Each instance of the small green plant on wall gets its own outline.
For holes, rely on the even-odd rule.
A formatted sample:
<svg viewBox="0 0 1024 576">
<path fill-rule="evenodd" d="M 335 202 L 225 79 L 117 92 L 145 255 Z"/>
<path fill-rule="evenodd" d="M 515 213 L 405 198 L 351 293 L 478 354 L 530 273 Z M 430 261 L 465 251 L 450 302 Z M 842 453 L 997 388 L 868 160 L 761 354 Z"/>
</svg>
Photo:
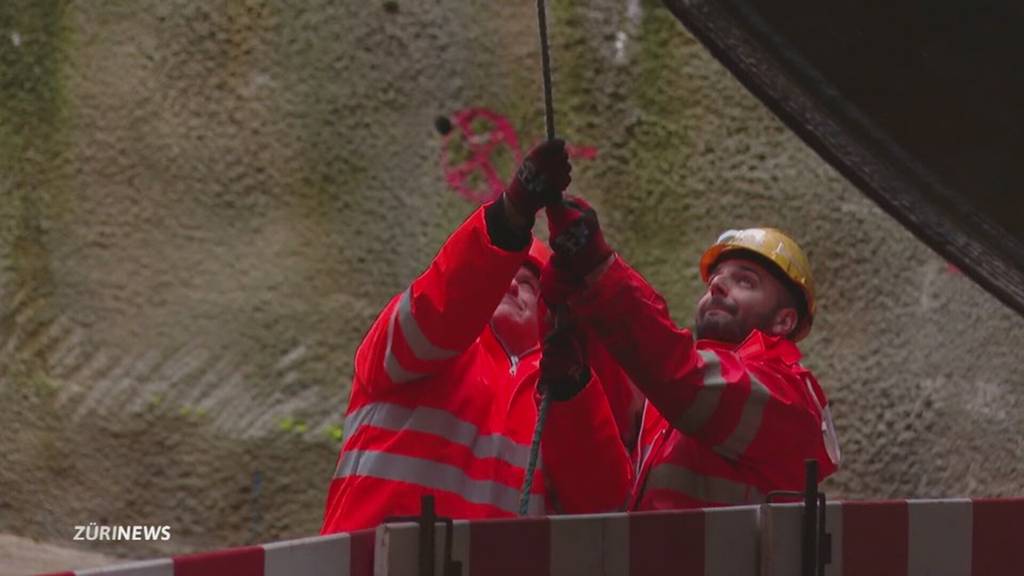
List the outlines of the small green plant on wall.
<svg viewBox="0 0 1024 576">
<path fill-rule="evenodd" d="M 334 424 L 336 425 L 331 425 L 326 428 L 325 431 L 326 436 L 334 443 L 338 445 L 342 444 L 343 436 L 343 427 L 339 424 Z"/>
<path fill-rule="evenodd" d="M 287 416 L 280 421 L 278 426 L 281 431 L 288 433 L 292 433 L 300 435 L 306 433 L 308 429 L 307 424 L 302 420 L 291 416 Z"/>
</svg>

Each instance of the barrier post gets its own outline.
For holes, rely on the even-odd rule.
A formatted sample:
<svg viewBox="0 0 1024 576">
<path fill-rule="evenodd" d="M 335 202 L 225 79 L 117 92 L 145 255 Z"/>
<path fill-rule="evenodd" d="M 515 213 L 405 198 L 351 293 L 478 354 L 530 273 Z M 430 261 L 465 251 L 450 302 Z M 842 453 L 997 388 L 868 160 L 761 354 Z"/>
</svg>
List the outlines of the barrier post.
<svg viewBox="0 0 1024 576">
<path fill-rule="evenodd" d="M 805 463 L 805 475 L 804 508 L 802 522 L 802 553 L 801 572 L 802 576 L 816 576 L 817 560 L 819 549 L 817 538 L 818 506 L 818 494 L 817 477 L 818 465 L 816 460 L 808 459 Z"/>
<path fill-rule="evenodd" d="M 824 493 L 819 492 L 817 479 L 818 475 L 818 462 L 809 458 L 805 463 L 805 488 L 804 492 L 786 491 L 774 491 L 767 494 L 766 503 L 770 504 L 774 498 L 803 498 L 803 507 L 801 519 L 801 567 L 800 572 L 801 576 L 825 576 L 825 566 L 831 562 L 831 534 L 826 531 L 826 498 Z"/>
<path fill-rule="evenodd" d="M 452 555 L 454 523 L 451 518 L 437 517 L 434 496 L 425 494 L 421 499 L 421 507 L 420 514 L 416 516 L 390 517 L 384 519 L 384 523 L 407 522 L 415 522 L 418 527 L 418 576 L 435 576 L 436 550 L 436 523 L 441 522 L 445 524 L 445 535 L 444 554 L 441 566 L 442 576 L 461 576 L 461 562 L 452 560 Z"/>
</svg>

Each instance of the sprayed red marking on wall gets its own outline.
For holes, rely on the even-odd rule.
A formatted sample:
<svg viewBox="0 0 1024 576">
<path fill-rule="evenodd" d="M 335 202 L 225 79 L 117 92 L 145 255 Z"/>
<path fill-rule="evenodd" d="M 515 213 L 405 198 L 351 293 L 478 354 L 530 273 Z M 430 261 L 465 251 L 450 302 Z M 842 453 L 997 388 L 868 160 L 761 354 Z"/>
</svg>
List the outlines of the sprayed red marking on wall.
<svg viewBox="0 0 1024 576">
<path fill-rule="evenodd" d="M 480 203 L 488 202 L 500 194 L 505 185 L 493 163 L 492 155 L 502 146 L 513 153 L 515 164 L 520 163 L 522 156 L 516 131 L 505 117 L 485 108 L 468 108 L 456 112 L 450 117 L 455 129 L 444 135 L 441 152 L 441 163 L 446 180 L 455 191 L 467 199 Z M 461 162 L 453 157 L 453 150 L 461 147 L 463 152 Z M 482 174 L 482 183 L 476 172 Z"/>
<path fill-rule="evenodd" d="M 515 168 L 524 159 L 517 132 L 507 118 L 487 108 L 475 107 L 456 111 L 450 117 L 453 129 L 443 135 L 440 160 L 445 178 L 451 188 L 468 200 L 482 204 L 497 198 L 503 191 Z M 577 146 L 567 144 L 566 148 L 570 159 L 594 159 L 598 153 L 597 147 Z M 505 166 L 498 166 L 497 155 L 503 151 L 511 155 Z"/>
</svg>

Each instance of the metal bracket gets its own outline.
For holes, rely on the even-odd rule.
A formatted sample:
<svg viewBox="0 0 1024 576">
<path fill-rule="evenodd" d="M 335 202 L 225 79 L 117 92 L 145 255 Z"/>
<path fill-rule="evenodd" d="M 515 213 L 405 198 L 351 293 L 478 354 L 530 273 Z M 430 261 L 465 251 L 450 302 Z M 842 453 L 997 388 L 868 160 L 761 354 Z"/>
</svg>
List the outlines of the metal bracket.
<svg viewBox="0 0 1024 576">
<path fill-rule="evenodd" d="M 817 480 L 818 472 L 818 461 L 809 458 L 805 463 L 805 492 L 787 491 L 772 491 L 767 494 L 766 502 L 771 503 L 774 498 L 804 498 L 804 509 L 802 519 L 802 547 L 801 576 L 825 576 L 825 566 L 831 563 L 831 533 L 826 532 L 826 497 L 823 492 L 819 492 Z"/>
<path fill-rule="evenodd" d="M 462 572 L 461 562 L 453 560 L 452 555 L 454 522 L 451 518 L 437 516 L 433 495 L 423 495 L 421 499 L 421 510 L 419 516 L 394 516 L 385 518 L 383 523 L 404 522 L 416 522 L 419 527 L 419 547 L 418 572 L 419 576 L 435 576 L 435 523 L 440 522 L 445 524 L 445 541 L 442 571 L 442 576 L 461 576 Z"/>
</svg>

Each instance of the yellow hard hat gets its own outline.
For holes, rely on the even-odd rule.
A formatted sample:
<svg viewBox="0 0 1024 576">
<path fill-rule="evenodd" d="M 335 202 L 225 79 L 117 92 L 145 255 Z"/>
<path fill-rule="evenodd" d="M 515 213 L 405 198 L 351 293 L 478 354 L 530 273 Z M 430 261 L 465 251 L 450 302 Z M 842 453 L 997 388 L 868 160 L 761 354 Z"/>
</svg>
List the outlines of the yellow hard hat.
<svg viewBox="0 0 1024 576">
<path fill-rule="evenodd" d="M 800 314 L 800 320 L 793 335 L 793 340 L 799 341 L 809 333 L 815 312 L 814 286 L 808 259 L 795 241 L 780 230 L 773 228 L 750 228 L 741 230 L 728 230 L 721 234 L 716 242 L 703 253 L 700 262 L 700 271 L 703 282 L 707 283 L 712 268 L 722 255 L 728 252 L 742 250 L 755 253 L 765 258 L 776 266 L 803 294 L 807 309 Z"/>
</svg>

